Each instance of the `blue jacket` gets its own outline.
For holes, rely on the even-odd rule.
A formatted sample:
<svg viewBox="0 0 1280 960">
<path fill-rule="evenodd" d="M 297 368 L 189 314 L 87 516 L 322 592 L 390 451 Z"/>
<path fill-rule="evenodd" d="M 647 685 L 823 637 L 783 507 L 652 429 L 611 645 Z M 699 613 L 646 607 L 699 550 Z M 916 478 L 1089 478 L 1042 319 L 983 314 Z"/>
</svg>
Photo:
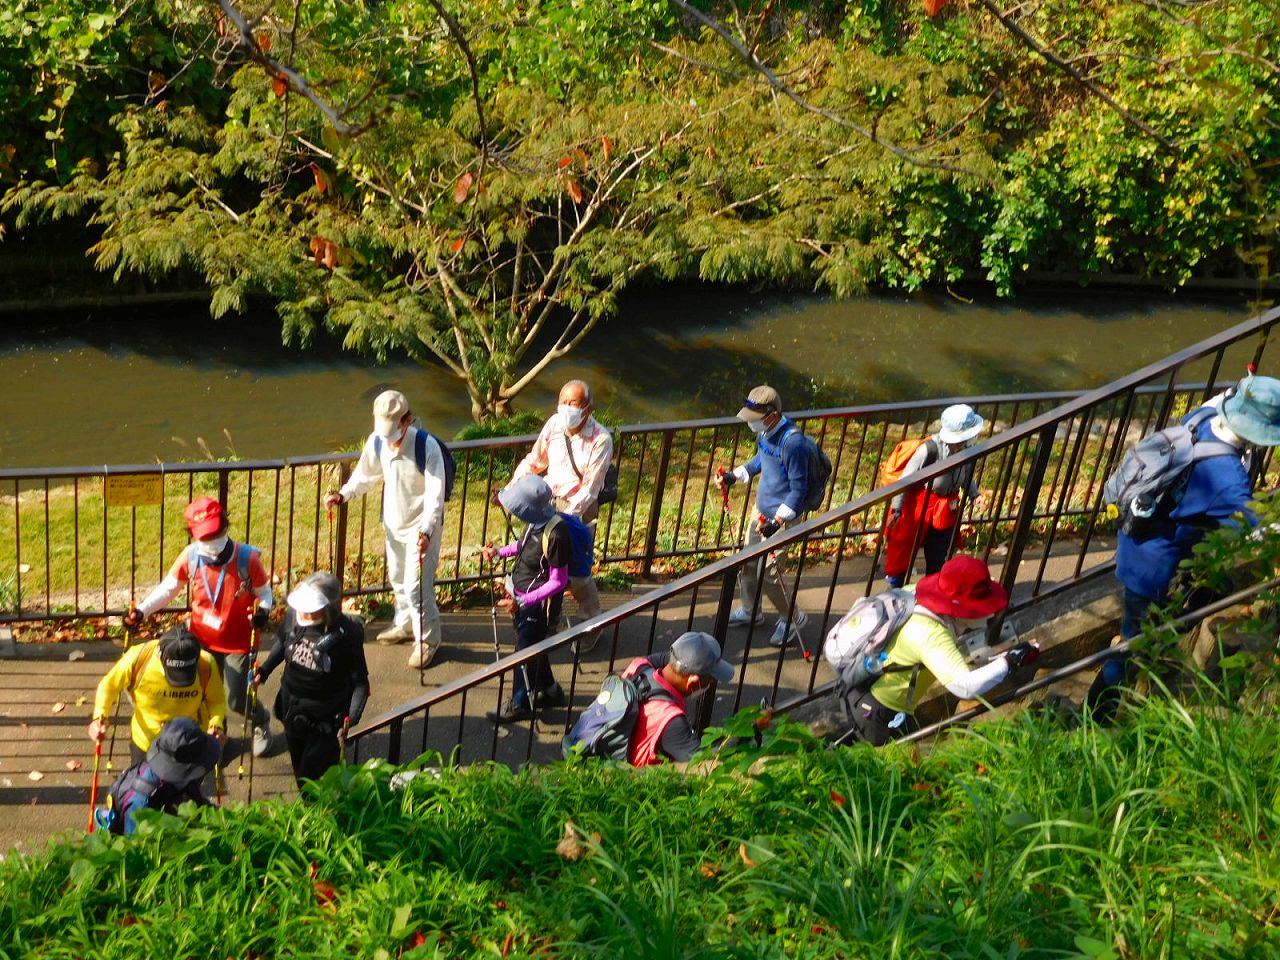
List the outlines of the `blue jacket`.
<svg viewBox="0 0 1280 960">
<path fill-rule="evenodd" d="M 1210 456 L 1194 463 L 1185 494 L 1156 535 L 1138 542 L 1125 533 L 1119 533 L 1116 557 L 1116 572 L 1123 585 L 1133 593 L 1158 601 L 1164 599 L 1180 562 L 1190 556 L 1194 546 L 1210 528 L 1229 522 L 1240 513 L 1251 526 L 1257 522 L 1247 505 L 1252 496 L 1248 474 L 1239 456 Z M 1197 429 L 1196 440 L 1207 438 L 1211 432 L 1209 419 Z"/>
<path fill-rule="evenodd" d="M 771 432 L 757 436 L 757 454 L 742 466 L 750 476 L 759 476 L 756 498 L 757 506 L 762 514 L 771 519 L 775 516 L 779 505 L 786 504 L 796 516 L 802 514 L 802 505 L 808 486 L 808 454 L 804 444 L 800 441 L 801 433 L 798 427 L 784 415 Z M 795 431 L 792 436 L 783 441 L 788 431 Z"/>
</svg>

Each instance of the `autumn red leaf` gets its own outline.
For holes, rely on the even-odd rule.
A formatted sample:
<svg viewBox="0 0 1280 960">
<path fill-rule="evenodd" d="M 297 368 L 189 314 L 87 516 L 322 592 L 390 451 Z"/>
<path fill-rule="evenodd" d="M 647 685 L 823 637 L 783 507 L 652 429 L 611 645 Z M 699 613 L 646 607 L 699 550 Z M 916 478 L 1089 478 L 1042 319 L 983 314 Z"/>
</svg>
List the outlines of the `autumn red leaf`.
<svg viewBox="0 0 1280 960">
<path fill-rule="evenodd" d="M 500 948 L 500 957 L 504 960 L 509 956 L 513 943 L 514 933 L 509 929 Z"/>
<path fill-rule="evenodd" d="M 576 205 L 583 201 L 583 195 L 582 188 L 576 180 L 572 178 L 568 180 L 567 187 L 568 192 Z"/>
<path fill-rule="evenodd" d="M 612 149 L 612 145 L 609 137 L 603 135 L 602 139 L 603 156 L 606 163 L 610 160 Z"/>
<path fill-rule="evenodd" d="M 847 799 L 838 792 L 833 789 L 828 793 L 833 804 L 843 808 L 847 803 Z"/>
<path fill-rule="evenodd" d="M 455 188 L 454 199 L 455 203 L 460 204 L 466 201 L 474 181 L 473 173 L 469 172 L 465 172 L 458 180 Z"/>
<path fill-rule="evenodd" d="M 949 0 L 923 0 L 923 6 L 926 13 L 929 17 L 935 17 L 946 5 Z"/>
<path fill-rule="evenodd" d="M 273 79 L 272 85 L 272 89 L 276 97 L 283 97 L 288 89 L 288 84 L 284 77 L 278 76 Z"/>
<path fill-rule="evenodd" d="M 272 40 L 270 35 L 265 33 L 259 33 L 255 38 L 260 49 L 264 52 L 269 52 L 272 47 Z"/>
<path fill-rule="evenodd" d="M 426 944 L 426 937 L 419 931 L 415 931 L 409 942 L 412 949 Z"/>
<path fill-rule="evenodd" d="M 332 271 L 337 265 L 338 245 L 327 241 L 322 259 L 322 265 Z"/>
<path fill-rule="evenodd" d="M 926 782 L 917 782 L 912 785 L 912 789 L 918 791 L 928 791 L 932 789 L 933 785 Z"/>
<path fill-rule="evenodd" d="M 318 904 L 324 906 L 333 904 L 336 900 L 338 896 L 338 892 L 332 883 L 319 879 L 313 880 L 313 892 Z"/>
<path fill-rule="evenodd" d="M 450 251 L 455 253 L 462 249 L 464 242 L 464 237 L 460 237 L 454 240 L 450 246 Z"/>
<path fill-rule="evenodd" d="M 317 192 L 322 195 L 330 188 L 331 184 L 327 173 L 316 162 L 311 162 L 309 166 L 313 175 Z"/>
<path fill-rule="evenodd" d="M 986 776 L 989 772 L 988 768 L 984 764 L 979 763 L 975 765 L 975 772 L 980 776 Z"/>
<path fill-rule="evenodd" d="M 561 158 L 558 164 L 558 169 L 563 169 L 567 167 L 573 162 L 570 156 L 565 156 Z"/>
</svg>

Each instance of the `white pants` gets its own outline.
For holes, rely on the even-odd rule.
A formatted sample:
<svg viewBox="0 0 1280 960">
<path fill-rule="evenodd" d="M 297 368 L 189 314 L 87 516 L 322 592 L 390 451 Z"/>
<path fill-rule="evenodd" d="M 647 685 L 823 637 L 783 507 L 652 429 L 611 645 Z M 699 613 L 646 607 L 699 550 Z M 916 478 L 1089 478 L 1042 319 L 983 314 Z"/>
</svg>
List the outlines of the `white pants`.
<svg viewBox="0 0 1280 960">
<path fill-rule="evenodd" d="M 423 558 L 420 575 L 416 544 L 406 544 L 388 537 L 385 541 L 388 579 L 392 587 L 395 607 L 394 622 L 396 626 L 411 625 L 416 643 L 425 644 L 434 650 L 441 642 L 440 616 L 435 594 L 434 579 L 440 553 L 439 539 L 433 537 Z"/>
</svg>

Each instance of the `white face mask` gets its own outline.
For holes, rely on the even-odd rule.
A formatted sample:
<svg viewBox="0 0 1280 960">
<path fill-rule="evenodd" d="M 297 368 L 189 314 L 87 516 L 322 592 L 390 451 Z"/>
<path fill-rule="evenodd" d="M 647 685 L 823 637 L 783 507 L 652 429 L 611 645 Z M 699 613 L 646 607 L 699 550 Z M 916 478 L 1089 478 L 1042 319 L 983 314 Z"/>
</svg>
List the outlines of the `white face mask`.
<svg viewBox="0 0 1280 960">
<path fill-rule="evenodd" d="M 763 418 L 762 420 L 756 420 L 748 421 L 748 426 L 752 433 L 758 435 L 764 433 L 765 429 Z"/>
<path fill-rule="evenodd" d="M 586 414 L 586 409 L 564 404 L 559 404 L 557 411 L 561 426 L 566 430 L 574 430 L 580 425 Z"/>
<path fill-rule="evenodd" d="M 295 611 L 295 620 L 298 625 L 303 627 L 317 625 L 323 622 L 323 612 L 305 613 Z"/>
<path fill-rule="evenodd" d="M 206 559 L 213 560 L 219 556 L 230 539 L 224 534 L 209 540 L 203 540 L 197 541 L 196 546 L 198 553 Z"/>
</svg>

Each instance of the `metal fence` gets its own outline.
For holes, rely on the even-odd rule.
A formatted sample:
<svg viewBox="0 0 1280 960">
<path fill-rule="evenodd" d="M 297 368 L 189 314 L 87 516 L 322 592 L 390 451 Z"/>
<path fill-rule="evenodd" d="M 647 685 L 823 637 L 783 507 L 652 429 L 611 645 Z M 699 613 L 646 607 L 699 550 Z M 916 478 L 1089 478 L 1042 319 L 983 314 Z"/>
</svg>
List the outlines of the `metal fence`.
<svg viewBox="0 0 1280 960">
<path fill-rule="evenodd" d="M 546 760 L 558 755 L 558 742 L 597 689 L 581 682 L 584 666 L 574 641 L 595 630 L 604 630 L 609 671 L 625 666 L 631 657 L 663 648 L 680 630 L 703 629 L 715 634 L 739 669 L 735 682 L 722 691 L 707 691 L 696 708 L 699 725 L 720 721 L 747 704 L 799 702 L 821 686 L 818 646 L 828 627 L 860 596 L 871 594 L 879 577 L 880 530 L 889 501 L 900 492 L 969 463 L 987 494 L 983 511 L 966 502 L 959 532 L 966 548 L 989 561 L 1013 596 L 1011 613 L 1112 569 L 1113 534 L 1100 516 L 1103 483 L 1125 449 L 1138 437 L 1167 423 L 1211 396 L 1216 386 L 1180 387 L 1187 378 L 1210 384 L 1232 381 L 1247 361 L 1262 362 L 1269 331 L 1280 316 L 1274 309 L 1108 385 L 1044 410 L 1039 401 L 1025 400 L 1026 416 L 1002 397 L 1003 414 L 986 405 L 987 418 L 1001 428 L 973 448 L 882 489 L 872 489 L 879 459 L 903 430 L 860 412 L 808 418 L 842 467 L 832 500 L 840 505 L 769 540 L 724 557 L 529 648 L 444 685 L 362 724 L 351 736 L 367 752 L 401 762 L 407 751 L 435 750 L 460 762 Z M 783 578 L 789 617 L 807 611 L 806 646 L 777 649 L 764 642 L 773 624 L 731 632 L 728 623 L 740 571 L 763 562 L 776 550 L 790 555 Z M 671 538 L 654 540 L 651 556 L 673 557 L 725 547 L 722 537 L 701 540 L 704 521 L 719 511 L 718 495 L 708 489 L 711 458 L 696 455 L 695 431 L 733 429 L 719 421 L 680 428 L 688 433 Z M 557 658 L 555 673 L 569 692 L 570 707 L 514 731 L 487 723 L 480 711 L 497 708 L 510 688 L 512 674 L 543 653 Z M 660 475 L 672 486 L 676 431 L 659 433 Z M 919 431 L 921 407 L 902 408 L 905 432 Z M 687 533 L 679 518 L 697 516 Z M 714 433 L 705 448 L 720 454 Z M 654 510 L 672 501 L 653 495 Z M 740 520 L 749 497 L 737 500 Z"/>
<path fill-rule="evenodd" d="M 194 495 L 216 496 L 229 512 L 233 537 L 261 547 L 265 564 L 282 588 L 317 568 L 340 572 L 349 595 L 387 591 L 378 493 L 326 512 L 323 494 L 340 486 L 354 465 L 356 453 L 335 454 L 267 460 L 0 470 L 0 620 L 31 621 L 120 614 L 162 578 L 188 538 L 182 510 Z M 736 548 L 753 498 L 736 496 L 734 514 L 726 516 L 711 481 L 716 466 L 742 463 L 753 449 L 752 437 L 737 418 L 721 418 L 678 423 L 622 427 L 613 434 L 620 475 L 618 500 L 602 510 L 597 526 L 598 569 L 643 577 L 677 575 Z M 961 400 L 973 404 L 996 430 L 1008 429 L 1076 395 L 1069 391 L 858 406 L 796 414 L 795 419 L 823 444 L 835 468 L 825 507 L 852 500 L 876 487 L 880 460 L 901 438 L 923 434 L 944 406 Z M 459 468 L 453 498 L 448 504 L 437 584 L 446 595 L 484 578 L 476 547 L 510 534 L 506 514 L 489 503 L 492 490 L 506 483 L 534 436 L 449 443 Z M 1000 478 L 984 472 L 981 480 L 992 487 L 1018 479 L 1013 468 Z M 1003 496 L 992 522 L 1013 517 Z"/>
</svg>

